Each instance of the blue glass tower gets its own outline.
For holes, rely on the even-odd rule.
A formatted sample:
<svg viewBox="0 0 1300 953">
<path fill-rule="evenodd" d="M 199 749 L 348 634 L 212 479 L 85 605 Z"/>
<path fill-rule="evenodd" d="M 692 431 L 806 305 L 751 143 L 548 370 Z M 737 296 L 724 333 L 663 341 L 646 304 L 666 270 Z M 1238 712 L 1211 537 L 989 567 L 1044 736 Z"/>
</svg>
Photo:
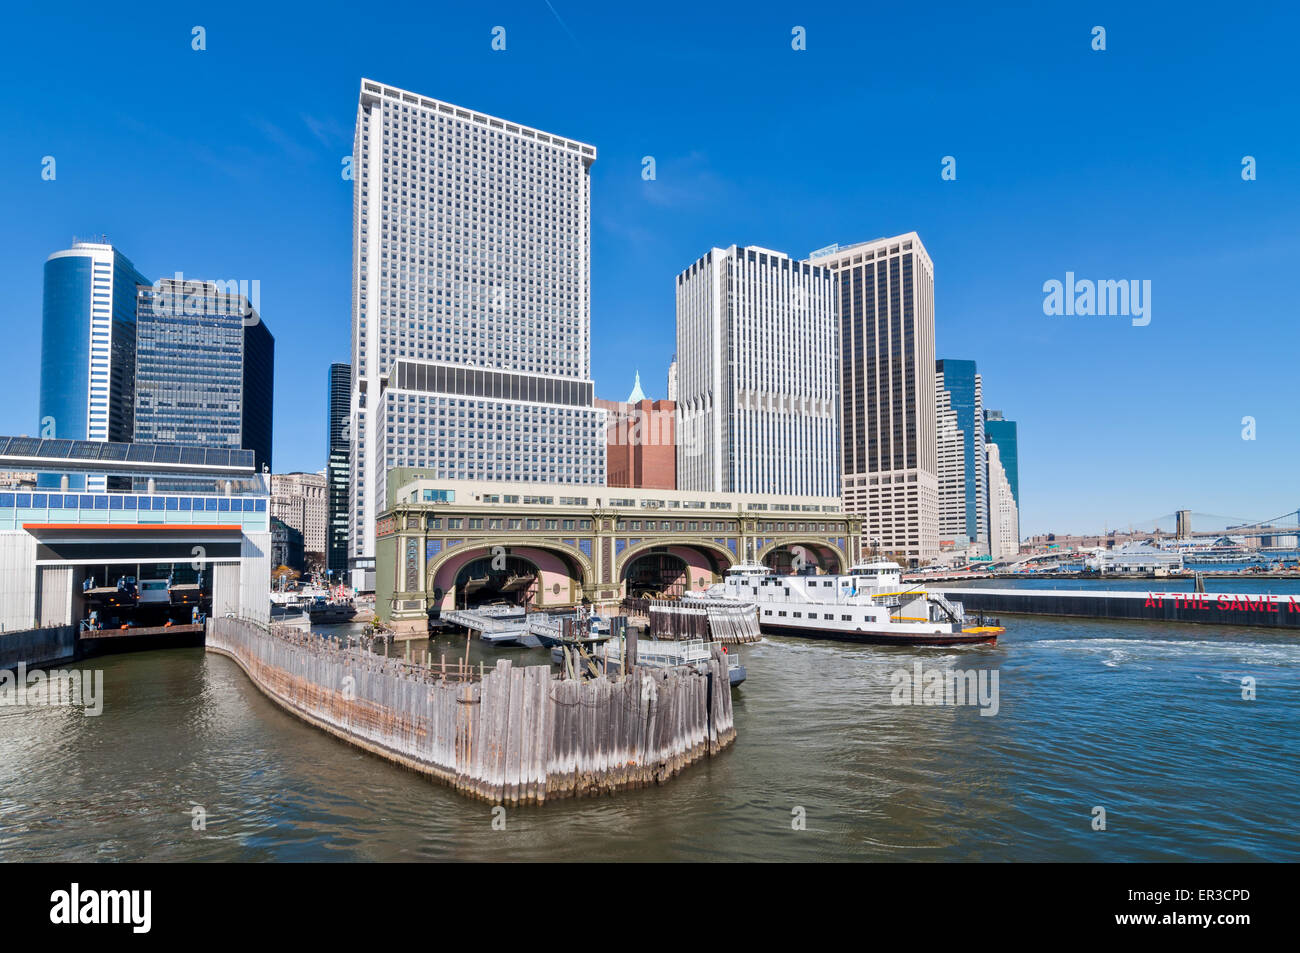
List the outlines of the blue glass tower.
<svg viewBox="0 0 1300 953">
<path fill-rule="evenodd" d="M 146 281 L 129 259 L 105 241 L 74 241 L 71 248 L 53 253 L 45 262 L 38 436 L 103 442 L 133 440 L 136 287 Z M 42 474 L 41 485 L 58 486 L 58 474 Z M 69 476 L 69 486 L 85 487 L 85 476 Z M 92 488 L 103 488 L 103 477 L 91 477 Z"/>
</svg>

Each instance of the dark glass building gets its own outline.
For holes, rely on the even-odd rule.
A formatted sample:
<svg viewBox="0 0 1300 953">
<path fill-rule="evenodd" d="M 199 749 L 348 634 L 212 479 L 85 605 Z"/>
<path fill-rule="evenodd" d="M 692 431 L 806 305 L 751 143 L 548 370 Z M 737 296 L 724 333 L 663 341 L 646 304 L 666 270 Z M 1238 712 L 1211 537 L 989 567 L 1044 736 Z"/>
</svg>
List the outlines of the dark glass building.
<svg viewBox="0 0 1300 953">
<path fill-rule="evenodd" d="M 332 570 L 331 580 L 338 582 L 344 579 L 348 568 L 350 451 L 349 429 L 352 370 L 350 363 L 332 363 L 329 369 L 327 387 L 328 414 L 327 431 L 327 455 L 328 505 L 326 550 L 327 569 Z"/>
<path fill-rule="evenodd" d="M 53 253 L 45 262 L 38 436 L 45 438 L 124 442 L 133 440 L 134 373 L 136 336 L 135 306 L 136 288 L 146 280 L 129 260 L 106 241 L 74 241 L 71 248 Z M 58 474 L 42 474 L 38 481 L 44 486 L 58 486 L 61 478 Z M 69 475 L 69 487 L 86 488 L 86 476 Z M 104 489 L 104 476 L 91 476 L 91 488 Z"/>
<path fill-rule="evenodd" d="M 1023 509 L 1018 484 L 1017 423 L 1013 421 L 1004 419 L 1001 411 L 990 410 L 985 412 L 984 430 L 987 441 L 997 444 L 1002 464 L 1018 510 Z"/>
<path fill-rule="evenodd" d="M 138 288 L 136 314 L 135 440 L 193 446 L 252 449 L 258 470 L 272 466 L 272 421 L 275 341 L 245 293 L 220 283 L 182 280 L 178 277 Z"/>
</svg>

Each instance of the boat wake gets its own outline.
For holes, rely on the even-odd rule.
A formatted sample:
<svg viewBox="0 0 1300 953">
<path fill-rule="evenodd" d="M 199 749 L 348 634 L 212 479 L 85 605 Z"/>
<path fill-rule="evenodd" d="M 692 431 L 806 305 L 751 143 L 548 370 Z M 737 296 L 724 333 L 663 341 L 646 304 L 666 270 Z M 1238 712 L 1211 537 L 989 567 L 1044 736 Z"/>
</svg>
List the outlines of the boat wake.
<svg viewBox="0 0 1300 953">
<path fill-rule="evenodd" d="M 1190 659 L 1200 656 L 1222 661 L 1229 656 L 1245 664 L 1289 666 L 1300 664 L 1300 644 L 1224 641 L 1158 639 L 1097 638 L 1093 639 L 1046 639 L 1031 643 L 1035 649 L 1085 650 L 1089 652 L 1106 653 L 1109 657 L 1102 662 L 1110 668 L 1127 661 L 1155 661 L 1163 658 L 1176 659 Z"/>
</svg>

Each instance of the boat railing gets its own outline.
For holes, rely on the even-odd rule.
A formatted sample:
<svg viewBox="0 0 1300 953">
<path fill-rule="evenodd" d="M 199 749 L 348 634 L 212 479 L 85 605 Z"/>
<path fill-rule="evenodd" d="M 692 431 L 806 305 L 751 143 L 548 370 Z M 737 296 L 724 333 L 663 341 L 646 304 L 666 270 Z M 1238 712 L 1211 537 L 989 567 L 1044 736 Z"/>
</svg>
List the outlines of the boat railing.
<svg viewBox="0 0 1300 953">
<path fill-rule="evenodd" d="M 933 603 L 939 606 L 954 624 L 961 625 L 964 621 L 964 607 L 959 603 L 954 603 L 946 598 L 941 592 L 926 592 L 926 597 Z"/>
</svg>

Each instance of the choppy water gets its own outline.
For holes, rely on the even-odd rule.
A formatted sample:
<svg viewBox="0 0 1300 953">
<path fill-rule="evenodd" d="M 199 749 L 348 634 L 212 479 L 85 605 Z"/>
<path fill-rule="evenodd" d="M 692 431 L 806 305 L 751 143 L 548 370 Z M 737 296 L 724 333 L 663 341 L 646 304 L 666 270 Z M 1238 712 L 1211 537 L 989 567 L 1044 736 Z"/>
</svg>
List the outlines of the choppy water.
<svg viewBox="0 0 1300 953">
<path fill-rule="evenodd" d="M 269 703 L 230 660 L 185 649 L 109 657 L 81 664 L 104 669 L 108 703 L 99 718 L 67 710 L 0 708 L 0 860 L 506 860 L 585 859 L 988 860 L 1300 860 L 1300 774 L 1297 770 L 1300 656 L 1294 637 L 1267 631 L 1050 619 L 1016 619 L 998 647 L 905 650 L 773 638 L 742 650 L 750 678 L 734 696 L 739 739 L 732 750 L 697 765 L 662 788 L 508 811 L 505 831 L 493 830 L 489 809 L 312 729 Z M 975 707 L 899 707 L 891 703 L 891 673 L 919 659 L 926 665 L 998 670 L 1000 712 L 983 718 Z M 541 650 L 484 650 L 482 657 L 544 661 Z M 209 814 L 206 832 L 190 829 L 195 803 Z M 433 654 L 463 652 L 463 639 L 437 642 Z M 1256 678 L 1257 700 L 1241 700 L 1244 676 Z M 1090 829 L 1096 806 L 1107 811 L 1107 831 Z M 806 830 L 791 830 L 795 810 L 806 813 Z"/>
</svg>

